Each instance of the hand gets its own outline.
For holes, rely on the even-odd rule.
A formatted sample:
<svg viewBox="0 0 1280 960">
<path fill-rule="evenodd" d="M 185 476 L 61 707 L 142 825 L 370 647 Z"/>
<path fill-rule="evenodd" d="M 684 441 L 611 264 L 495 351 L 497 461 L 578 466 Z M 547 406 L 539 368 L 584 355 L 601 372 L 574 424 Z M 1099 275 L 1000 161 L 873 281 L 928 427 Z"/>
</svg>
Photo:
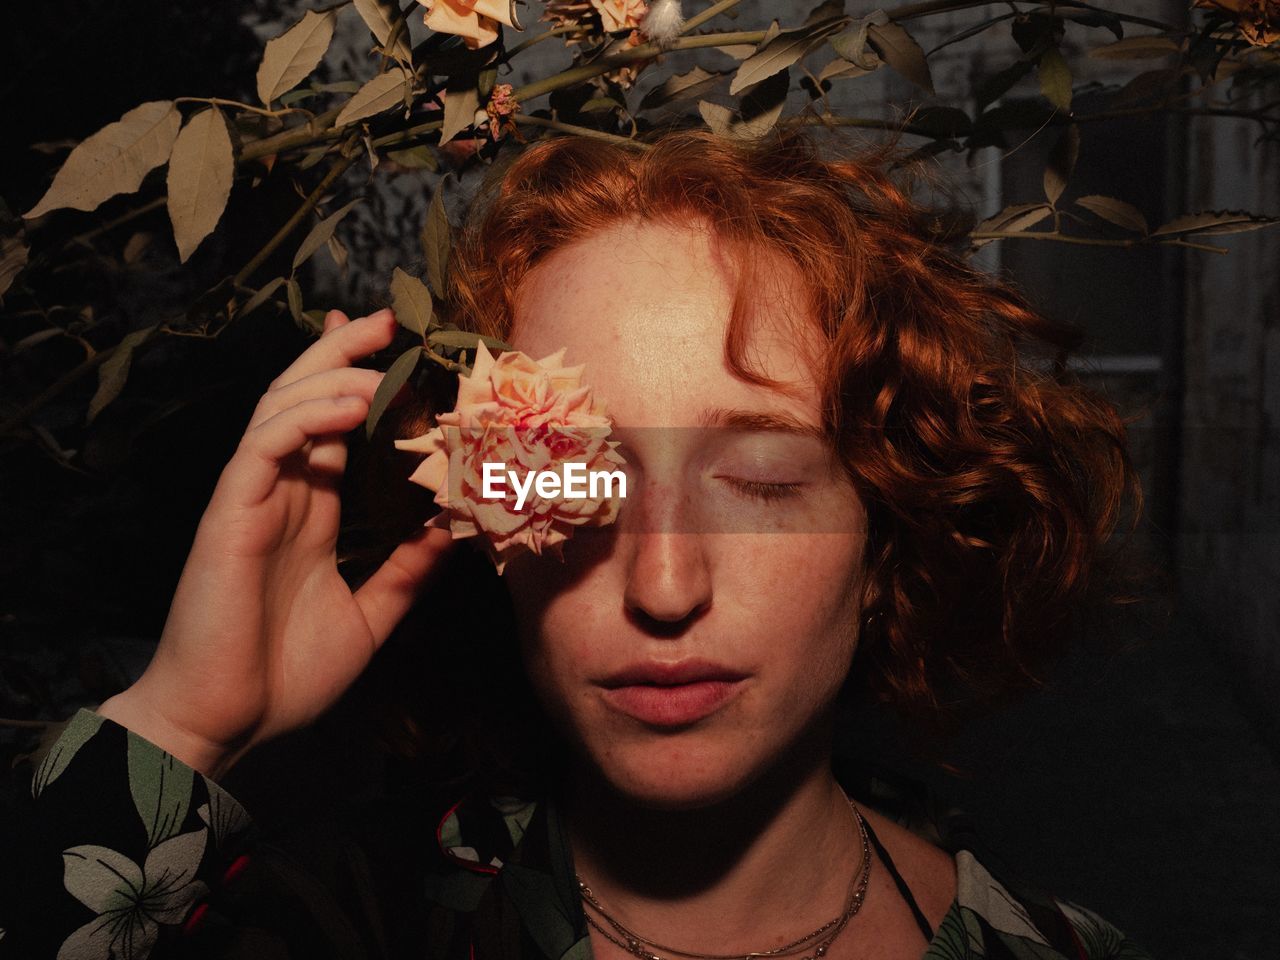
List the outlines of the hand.
<svg viewBox="0 0 1280 960">
<path fill-rule="evenodd" d="M 221 476 L 200 523 L 154 657 L 139 681 L 98 710 L 211 776 L 218 776 L 254 745 L 309 723 L 336 701 L 362 671 L 407 610 L 452 541 L 448 530 L 426 529 L 400 546 L 354 595 L 337 570 L 336 549 L 340 512 L 338 485 L 348 456 L 343 434 L 362 423 L 383 374 L 350 366 L 352 362 L 390 344 L 395 330 L 394 315 L 388 309 L 351 322 L 337 310 L 327 315 L 322 336 L 274 381 L 259 402 L 241 442 Z"/>
</svg>

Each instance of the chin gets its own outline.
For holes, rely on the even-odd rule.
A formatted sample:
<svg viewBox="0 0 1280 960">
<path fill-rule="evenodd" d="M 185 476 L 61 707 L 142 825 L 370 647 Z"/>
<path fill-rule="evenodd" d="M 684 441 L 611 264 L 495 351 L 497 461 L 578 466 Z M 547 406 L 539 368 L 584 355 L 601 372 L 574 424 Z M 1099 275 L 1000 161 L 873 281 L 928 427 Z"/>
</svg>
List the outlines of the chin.
<svg viewBox="0 0 1280 960">
<path fill-rule="evenodd" d="M 631 802 L 648 808 L 666 810 L 690 810 L 714 805 L 735 795 L 750 783 L 756 762 L 733 748 L 693 730 L 616 739 L 599 751 L 588 749 L 592 763 L 610 788 Z"/>
</svg>

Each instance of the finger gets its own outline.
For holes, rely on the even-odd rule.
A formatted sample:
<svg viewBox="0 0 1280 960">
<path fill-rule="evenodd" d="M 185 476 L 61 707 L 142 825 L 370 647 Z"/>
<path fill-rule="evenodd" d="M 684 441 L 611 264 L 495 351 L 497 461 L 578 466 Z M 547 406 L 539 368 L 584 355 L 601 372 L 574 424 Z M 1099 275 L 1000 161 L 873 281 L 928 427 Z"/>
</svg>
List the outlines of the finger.
<svg viewBox="0 0 1280 960">
<path fill-rule="evenodd" d="M 275 415 L 260 425 L 246 432 L 232 461 L 236 468 L 228 472 L 229 494 L 237 501 L 243 503 L 257 503 L 269 495 L 279 475 L 282 461 L 302 450 L 313 438 L 344 433 L 359 424 L 367 414 L 368 404 L 363 398 L 347 396 L 307 400 Z"/>
<path fill-rule="evenodd" d="M 307 400 L 341 396 L 358 396 L 370 403 L 385 374 L 378 371 L 351 367 L 344 367 L 309 375 L 295 382 L 270 389 L 260 400 L 250 420 L 249 429 L 254 428 L 282 411 Z"/>
<path fill-rule="evenodd" d="M 376 646 L 380 646 L 408 612 L 425 584 L 454 543 L 452 535 L 448 529 L 425 527 L 412 538 L 402 543 L 368 580 L 355 592 L 354 597 L 363 612 Z"/>
<path fill-rule="evenodd" d="M 350 319 L 341 311 L 335 309 L 328 312 L 325 317 L 322 333 L 322 335 L 329 332 L 333 329 L 350 322 Z"/>
<path fill-rule="evenodd" d="M 339 325 L 327 331 L 272 382 L 272 389 L 290 384 L 312 374 L 330 369 L 350 366 L 354 362 L 387 346 L 393 338 L 396 326 L 394 315 L 389 308 L 362 318 Z"/>
</svg>

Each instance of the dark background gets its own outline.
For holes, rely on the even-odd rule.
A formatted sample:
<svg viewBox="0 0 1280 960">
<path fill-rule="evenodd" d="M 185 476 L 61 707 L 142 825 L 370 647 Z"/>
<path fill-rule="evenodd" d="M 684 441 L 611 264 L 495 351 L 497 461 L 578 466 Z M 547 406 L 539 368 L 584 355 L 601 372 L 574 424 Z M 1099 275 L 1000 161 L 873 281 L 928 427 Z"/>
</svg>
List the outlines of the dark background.
<svg viewBox="0 0 1280 960">
<path fill-rule="evenodd" d="M 1223 575 L 1183 541 L 1188 470 L 1181 453 L 1218 429 L 1214 421 L 1188 420 L 1187 373 L 1207 357 L 1214 335 L 1195 337 L 1189 299 L 1201 310 L 1231 309 L 1226 292 L 1207 279 L 1189 296 L 1197 272 L 1180 253 L 1136 252 L 1119 264 L 1111 252 L 1006 244 L 1002 264 L 1051 313 L 1087 324 L 1089 356 L 1108 358 L 1085 372 L 1135 417 L 1134 442 L 1152 508 L 1133 561 L 1159 568 L 1154 601 L 1110 625 L 1121 652 L 1080 654 L 1063 664 L 1047 689 L 967 730 L 946 752 L 959 776 L 922 762 L 904 765 L 970 810 L 993 847 L 1030 879 L 1101 912 L 1161 958 L 1274 958 L 1280 912 L 1280 783 L 1266 646 L 1232 644 L 1237 627 L 1186 587 Z M 44 724 L 107 698 L 130 683 L 148 661 L 196 522 L 257 398 L 268 383 L 309 341 L 286 316 L 258 315 L 215 340 L 163 345 L 136 366 L 127 392 L 89 429 L 82 426 L 91 380 L 46 408 L 37 421 L 76 455 L 63 459 L 26 433 L 0 437 L 0 739 L 0 767 L 21 779 L 21 757 L 35 748 Z M 58 142 L 81 139 L 143 100 L 195 94 L 246 97 L 262 44 L 251 25 L 276 15 L 268 5 L 131 2 L 12 6 L 0 37 L 3 199 L 12 212 L 30 208 L 65 152 Z M 168 243 L 155 242 L 125 272 L 83 264 L 68 277 L 66 293 L 98 307 L 85 338 L 105 342 L 170 306 L 188 303 L 260 244 L 271 209 L 297 203 L 287 186 L 266 184 L 257 213 L 225 223 L 188 268 L 180 271 Z M 325 805 L 365 789 L 375 769 L 341 709 L 313 728 L 249 756 L 226 782 L 267 825 L 301 803 Z M 1090 193 L 1090 161 L 1109 188 L 1151 210 L 1182 209 L 1189 192 L 1178 157 L 1188 149 L 1189 129 L 1154 121 L 1119 187 L 1106 164 L 1133 141 L 1098 129 L 1073 191 Z M 30 381 L 3 384 L 4 412 L 44 387 L 80 348 L 61 341 L 40 344 L 39 363 L 17 366 Z M 1044 139 L 1007 159 L 1000 174 L 1008 197 L 1038 178 L 1051 142 Z M 1256 265 L 1254 280 L 1274 284 L 1275 245 L 1251 236 L 1230 242 L 1233 256 Z M 901 735 L 891 718 L 868 715 L 858 733 L 889 757 Z M 167 237 L 167 218 L 159 209 L 107 235 L 118 249 L 139 231 Z M 330 275 L 313 278 L 354 314 L 371 305 Z M 28 331 L 23 316 L 0 315 L 0 358 Z M 108 223 L 131 207 L 121 198 L 80 219 L 84 229 Z M 1275 368 L 1257 383 L 1256 406 L 1266 413 L 1278 402 Z M 1252 549 L 1276 563 L 1276 526 L 1255 530 Z M 1245 623 L 1250 631 L 1280 632 L 1272 606 Z M 1253 478 L 1261 502 L 1275 503 L 1274 471 Z M 1275 452 L 1275 421 L 1264 418 L 1256 446 Z M 1264 301 L 1261 322 L 1275 324 L 1275 297 Z M 1276 177 L 1274 165 L 1241 173 L 1245 178 Z M 1231 449 L 1215 466 L 1231 472 Z"/>
</svg>

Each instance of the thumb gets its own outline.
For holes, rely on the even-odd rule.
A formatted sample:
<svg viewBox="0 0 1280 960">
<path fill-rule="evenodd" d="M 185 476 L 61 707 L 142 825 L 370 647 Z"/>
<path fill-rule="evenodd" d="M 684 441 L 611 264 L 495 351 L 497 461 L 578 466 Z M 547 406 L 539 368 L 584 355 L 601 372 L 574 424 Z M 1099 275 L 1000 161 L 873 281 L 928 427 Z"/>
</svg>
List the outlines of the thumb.
<svg viewBox="0 0 1280 960">
<path fill-rule="evenodd" d="M 376 646 L 380 646 L 409 611 L 424 585 L 437 568 L 454 543 L 451 531 L 441 528 L 425 527 L 413 537 L 403 542 L 355 593 L 354 598 L 362 611 Z"/>
</svg>

